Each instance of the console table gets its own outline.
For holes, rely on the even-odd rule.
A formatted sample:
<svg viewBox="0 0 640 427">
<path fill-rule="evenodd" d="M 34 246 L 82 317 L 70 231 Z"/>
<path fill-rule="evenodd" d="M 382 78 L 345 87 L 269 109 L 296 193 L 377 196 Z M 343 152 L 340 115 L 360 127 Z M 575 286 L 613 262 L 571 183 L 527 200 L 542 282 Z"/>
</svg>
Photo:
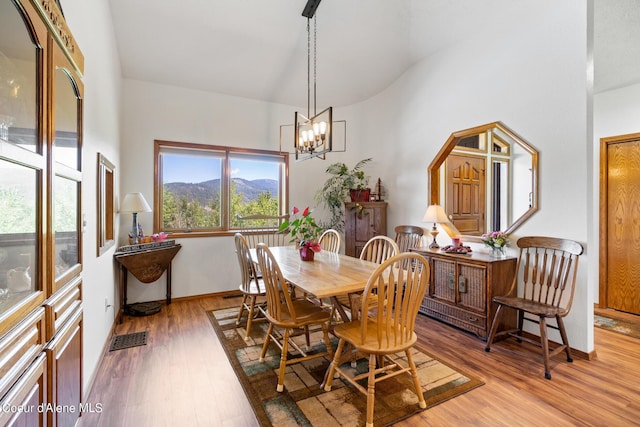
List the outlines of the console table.
<svg viewBox="0 0 640 427">
<path fill-rule="evenodd" d="M 130 272 L 141 282 L 146 283 L 151 283 L 157 281 L 166 270 L 166 305 L 171 304 L 171 264 L 174 257 L 181 248 L 181 244 L 177 244 L 169 246 L 155 247 L 148 249 L 133 251 L 117 251 L 113 256 L 120 265 L 119 276 L 119 282 L 121 293 L 120 317 L 119 321 L 122 323 L 123 314 L 127 311 L 127 273 Z"/>
<path fill-rule="evenodd" d="M 424 256 L 429 262 L 431 270 L 429 288 L 419 309 L 420 312 L 475 334 L 486 341 L 496 309 L 491 299 L 497 295 L 506 295 L 509 290 L 515 274 L 516 257 L 494 258 L 487 254 L 473 252 L 465 255 L 446 253 L 439 250 L 424 247 L 409 249 Z M 499 330 L 510 329 L 516 325 L 515 313 L 505 312 L 501 319 Z"/>
</svg>

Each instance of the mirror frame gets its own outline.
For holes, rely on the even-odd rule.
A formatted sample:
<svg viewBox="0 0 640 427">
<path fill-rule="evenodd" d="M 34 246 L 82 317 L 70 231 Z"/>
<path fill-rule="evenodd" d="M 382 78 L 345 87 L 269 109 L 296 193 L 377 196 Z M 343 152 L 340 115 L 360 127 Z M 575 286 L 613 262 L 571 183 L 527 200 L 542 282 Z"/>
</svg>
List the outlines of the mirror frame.
<svg viewBox="0 0 640 427">
<path fill-rule="evenodd" d="M 509 234 L 515 230 L 538 210 L 538 202 L 539 198 L 538 189 L 538 151 L 518 135 L 499 121 L 494 122 L 459 131 L 452 133 L 441 149 L 436 155 L 428 168 L 428 188 L 430 192 L 429 200 L 429 204 L 440 204 L 440 168 L 461 139 L 470 136 L 486 132 L 496 128 L 508 136 L 532 156 L 532 198 L 531 207 L 526 211 L 505 230 L 501 230 Z M 465 240 L 480 242 L 481 236 L 461 235 L 460 233 L 452 223 L 442 225 L 450 236 L 462 236 Z"/>
<path fill-rule="evenodd" d="M 115 244 L 115 165 L 108 160 L 104 155 L 98 152 L 97 171 L 97 256 L 100 256 Z"/>
</svg>

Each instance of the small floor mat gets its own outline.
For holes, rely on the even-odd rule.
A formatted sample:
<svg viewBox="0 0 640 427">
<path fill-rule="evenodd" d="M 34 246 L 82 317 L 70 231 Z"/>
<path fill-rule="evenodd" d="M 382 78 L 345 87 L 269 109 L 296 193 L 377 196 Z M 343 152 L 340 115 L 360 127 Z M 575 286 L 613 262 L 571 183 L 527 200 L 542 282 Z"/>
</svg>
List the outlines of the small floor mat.
<svg viewBox="0 0 640 427">
<path fill-rule="evenodd" d="M 122 335 L 118 335 L 113 338 L 111 344 L 109 351 L 112 351 L 124 349 L 132 347 L 146 345 L 147 337 L 147 333 L 145 330 L 144 332 L 140 332 Z"/>
</svg>

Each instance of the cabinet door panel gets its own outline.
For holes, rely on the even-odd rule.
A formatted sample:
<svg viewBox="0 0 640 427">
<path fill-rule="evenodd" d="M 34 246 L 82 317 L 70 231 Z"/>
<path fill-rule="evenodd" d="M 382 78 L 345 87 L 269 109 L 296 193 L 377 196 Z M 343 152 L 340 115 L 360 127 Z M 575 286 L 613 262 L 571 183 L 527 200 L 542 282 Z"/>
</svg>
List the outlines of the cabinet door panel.
<svg viewBox="0 0 640 427">
<path fill-rule="evenodd" d="M 431 273 L 433 280 L 434 297 L 455 303 L 456 299 L 455 287 L 456 285 L 456 274 L 455 263 L 440 259 L 434 258 L 432 266 L 433 270 Z"/>
<path fill-rule="evenodd" d="M 44 353 L 40 353 L 39 357 L 33 362 L 23 376 L 19 379 L 8 393 L 4 396 L 0 402 L 0 408 L 20 408 L 23 410 L 0 410 L 0 425 L 27 427 L 42 426 L 46 425 L 45 416 L 45 412 L 41 411 L 42 405 L 46 405 L 46 377 L 45 373 L 46 361 L 46 357 Z"/>
<path fill-rule="evenodd" d="M 49 424 L 56 426 L 74 426 L 79 416 L 82 386 L 82 312 L 79 308 L 66 325 L 62 328 L 46 348 L 49 364 L 48 373 L 50 382 L 49 399 L 52 404 L 75 408 L 76 410 L 49 414 Z"/>
<path fill-rule="evenodd" d="M 472 308 L 481 312 L 485 312 L 486 308 L 486 290 L 487 270 L 484 266 L 469 265 L 458 263 L 458 289 L 460 297 L 460 304 L 470 308 Z"/>
</svg>

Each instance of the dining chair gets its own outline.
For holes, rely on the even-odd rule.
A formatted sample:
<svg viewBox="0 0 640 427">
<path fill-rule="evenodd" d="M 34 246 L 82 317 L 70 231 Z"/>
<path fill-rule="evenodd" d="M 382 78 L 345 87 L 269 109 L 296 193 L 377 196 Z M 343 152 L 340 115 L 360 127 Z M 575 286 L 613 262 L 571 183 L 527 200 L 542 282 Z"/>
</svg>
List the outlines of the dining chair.
<svg viewBox="0 0 640 427">
<path fill-rule="evenodd" d="M 410 225 L 400 225 L 395 227 L 395 242 L 397 243 L 399 248 L 399 252 L 407 252 L 411 249 L 420 246 L 420 242 L 424 233 L 424 229 L 422 227 Z M 406 264 L 401 267 L 406 268 L 409 266 Z"/>
<path fill-rule="evenodd" d="M 323 232 L 318 241 L 321 246 L 322 250 L 325 250 L 329 252 L 339 253 L 342 245 L 342 238 L 338 231 L 334 229 L 328 229 Z"/>
<path fill-rule="evenodd" d="M 389 258 L 401 252 L 400 249 L 394 240 L 386 236 L 380 235 L 379 236 L 375 236 L 368 240 L 363 248 L 359 257 L 359 259 L 373 262 L 380 264 Z"/>
<path fill-rule="evenodd" d="M 243 299 L 241 303 L 235 325 L 239 325 L 245 311 L 247 312 L 247 320 L 245 340 L 249 339 L 252 325 L 254 321 L 266 321 L 265 313 L 266 305 L 266 301 L 262 301 L 258 304 L 258 299 L 266 296 L 266 289 L 263 281 L 258 275 L 255 264 L 251 256 L 250 249 L 244 236 L 240 233 L 235 233 L 235 247 L 241 273 L 241 281 L 239 288 L 243 295 Z"/>
<path fill-rule="evenodd" d="M 424 229 L 422 227 L 410 225 L 400 225 L 395 227 L 395 241 L 398 245 L 400 252 L 408 252 L 412 248 L 418 247 L 421 239 L 424 233 Z"/>
<path fill-rule="evenodd" d="M 280 225 L 289 218 L 289 215 L 282 215 L 280 216 L 259 214 L 243 216 L 237 215 L 236 218 L 240 226 L 240 231 L 245 238 L 249 248 L 256 248 L 258 243 L 264 243 L 270 246 L 283 246 L 291 244 L 291 237 L 287 231 L 279 231 Z"/>
<path fill-rule="evenodd" d="M 258 260 L 266 289 L 267 303 L 266 316 L 270 323 L 259 360 L 263 362 L 269 345 L 272 340 L 280 348 L 281 354 L 278 378 L 277 391 L 281 393 L 284 389 L 285 366 L 311 359 L 327 356 L 331 359 L 333 355 L 329 334 L 330 313 L 305 299 L 293 299 L 290 292 L 291 285 L 285 281 L 279 266 L 268 246 L 260 242 L 256 248 Z M 325 352 L 308 353 L 292 340 L 292 331 L 296 329 L 304 329 L 307 339 L 307 347 L 309 347 L 308 327 L 313 325 L 321 325 L 324 343 L 326 348 Z M 290 345 L 301 356 L 291 359 L 287 358 Z M 274 334 L 274 328 L 279 328 L 284 330 L 282 337 Z"/>
<path fill-rule="evenodd" d="M 578 264 L 578 257 L 584 252 L 581 244 L 572 240 L 548 237 L 522 237 L 516 242 L 520 249 L 515 276 L 507 296 L 496 296 L 492 299 L 497 307 L 485 348 L 488 353 L 495 338 L 505 335 L 515 337 L 519 342 L 524 341 L 542 348 L 545 379 L 551 379 L 549 358 L 565 350 L 568 363 L 573 361 L 563 319 L 570 311 L 575 290 Z M 516 310 L 518 319 L 516 328 L 503 331 L 497 331 L 505 307 Z M 523 324 L 525 320 L 539 324 L 540 337 L 523 336 Z M 548 339 L 548 327 L 559 331 L 562 343 L 550 351 Z M 547 324 L 547 319 L 555 319 L 557 326 Z M 528 313 L 535 318 L 527 317 Z"/>
<path fill-rule="evenodd" d="M 380 264 L 389 258 L 399 253 L 399 249 L 394 240 L 386 236 L 379 235 L 373 237 L 367 241 L 360 254 L 359 259 Z M 360 293 L 336 296 L 336 299 L 341 305 L 349 309 L 351 316 L 351 320 L 355 320 L 358 316 L 361 305 Z M 332 318 L 337 313 L 335 306 L 332 310 Z"/>
<path fill-rule="evenodd" d="M 382 263 L 371 275 L 361 296 L 364 306 L 374 301 L 378 309 L 374 312 L 369 312 L 360 319 L 334 326 L 334 334 L 340 339 L 333 359 L 325 376 L 324 391 L 330 391 L 336 373 L 351 384 L 359 391 L 367 396 L 367 415 L 366 426 L 373 426 L 373 419 L 376 383 L 403 373 L 410 373 L 413 380 L 414 391 L 417 394 L 420 408 L 425 408 L 426 404 L 411 351 L 412 346 L 417 342 L 417 336 L 414 330 L 417 312 L 427 290 L 430 271 L 428 262 L 424 257 L 414 252 L 406 252 L 391 257 Z M 350 344 L 357 352 L 369 355 L 368 372 L 358 374 L 354 369 L 340 366 L 346 344 Z M 406 357 L 406 364 L 399 359 L 389 357 L 402 351 Z M 406 270 L 399 267 L 407 261 L 415 267 Z M 358 382 L 367 378 L 367 388 Z"/>
</svg>

